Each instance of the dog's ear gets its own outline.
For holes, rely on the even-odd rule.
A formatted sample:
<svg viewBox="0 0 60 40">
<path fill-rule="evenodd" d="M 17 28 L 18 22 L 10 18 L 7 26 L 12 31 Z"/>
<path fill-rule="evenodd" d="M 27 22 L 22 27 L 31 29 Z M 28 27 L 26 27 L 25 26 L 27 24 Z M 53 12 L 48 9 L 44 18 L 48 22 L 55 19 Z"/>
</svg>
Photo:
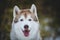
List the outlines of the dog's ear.
<svg viewBox="0 0 60 40">
<path fill-rule="evenodd" d="M 19 6 L 14 6 L 13 11 L 13 18 L 15 18 L 15 17 L 18 13 L 20 10 L 18 7 Z"/>
<path fill-rule="evenodd" d="M 33 3 L 30 10 L 33 14 L 34 12 L 34 14 L 38 20 L 37 11 L 36 7 Z"/>
</svg>

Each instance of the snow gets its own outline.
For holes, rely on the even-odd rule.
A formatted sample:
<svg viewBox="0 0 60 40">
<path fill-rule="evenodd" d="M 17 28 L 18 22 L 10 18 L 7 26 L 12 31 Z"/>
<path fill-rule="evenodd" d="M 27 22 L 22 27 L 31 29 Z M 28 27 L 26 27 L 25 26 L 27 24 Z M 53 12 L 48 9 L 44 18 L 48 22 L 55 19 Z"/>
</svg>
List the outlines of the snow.
<svg viewBox="0 0 60 40">
<path fill-rule="evenodd" d="M 47 36 L 46 38 L 43 39 L 46 40 L 53 40 L 53 37 L 48 38 Z M 54 40 L 60 40 L 60 36 L 56 37 L 56 39 Z"/>
</svg>

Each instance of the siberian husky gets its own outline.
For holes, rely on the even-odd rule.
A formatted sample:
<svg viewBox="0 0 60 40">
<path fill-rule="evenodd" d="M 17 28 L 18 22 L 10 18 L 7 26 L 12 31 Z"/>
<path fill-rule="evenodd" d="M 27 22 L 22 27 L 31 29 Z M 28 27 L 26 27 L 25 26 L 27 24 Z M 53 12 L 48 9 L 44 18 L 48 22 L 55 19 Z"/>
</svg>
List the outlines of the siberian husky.
<svg viewBox="0 0 60 40">
<path fill-rule="evenodd" d="M 10 39 L 13 40 L 42 40 L 41 37 L 39 27 L 39 20 L 38 19 L 36 6 L 33 4 L 32 5 L 30 9 L 19 9 L 18 6 L 14 6 L 13 11 L 13 19 L 12 26 L 10 34 Z"/>
</svg>

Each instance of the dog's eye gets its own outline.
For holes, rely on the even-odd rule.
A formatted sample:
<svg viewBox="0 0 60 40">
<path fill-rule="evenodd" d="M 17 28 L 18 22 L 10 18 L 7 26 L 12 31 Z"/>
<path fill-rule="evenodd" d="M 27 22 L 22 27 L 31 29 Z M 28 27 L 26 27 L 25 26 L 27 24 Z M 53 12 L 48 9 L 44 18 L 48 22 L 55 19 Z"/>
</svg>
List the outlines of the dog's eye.
<svg viewBox="0 0 60 40">
<path fill-rule="evenodd" d="M 31 21 L 31 19 L 28 20 Z"/>
<path fill-rule="evenodd" d="M 20 19 L 20 21 L 23 21 L 23 19 Z"/>
</svg>

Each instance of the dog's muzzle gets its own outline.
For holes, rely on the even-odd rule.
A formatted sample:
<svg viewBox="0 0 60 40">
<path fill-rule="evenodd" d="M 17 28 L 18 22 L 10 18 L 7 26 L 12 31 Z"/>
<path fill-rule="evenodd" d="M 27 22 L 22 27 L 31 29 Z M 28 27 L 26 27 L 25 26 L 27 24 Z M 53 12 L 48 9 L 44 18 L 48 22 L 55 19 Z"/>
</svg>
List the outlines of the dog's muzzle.
<svg viewBox="0 0 60 40">
<path fill-rule="evenodd" d="M 29 27 L 30 26 L 26 25 L 25 24 L 23 32 L 25 37 L 28 37 L 29 35 L 30 30 L 28 29 Z"/>
</svg>

